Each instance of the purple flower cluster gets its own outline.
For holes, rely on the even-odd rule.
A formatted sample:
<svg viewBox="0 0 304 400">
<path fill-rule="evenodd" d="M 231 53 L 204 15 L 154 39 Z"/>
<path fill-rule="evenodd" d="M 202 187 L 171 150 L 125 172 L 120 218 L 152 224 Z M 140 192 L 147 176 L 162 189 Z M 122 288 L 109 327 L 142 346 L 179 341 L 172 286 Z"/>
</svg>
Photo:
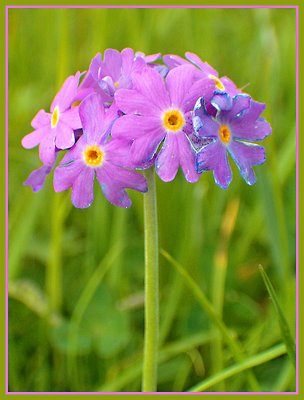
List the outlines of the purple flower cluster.
<svg viewBox="0 0 304 400">
<path fill-rule="evenodd" d="M 216 70 L 193 53 L 187 52 L 184 59 L 176 55 L 166 55 L 161 58 L 160 54 L 146 56 L 127 47 L 120 52 L 113 49 L 107 49 L 102 56 L 99 52 L 93 59 L 87 72 L 68 77 L 52 102 L 49 113 L 41 109 L 32 121 L 33 132 L 23 138 L 22 145 L 28 149 L 39 145 L 39 156 L 43 164 L 40 168 L 32 172 L 25 183 L 37 191 L 41 189 L 47 175 L 54 169 L 54 188 L 57 193 L 72 188 L 72 201 L 75 207 L 86 208 L 92 204 L 95 175 L 107 200 L 116 206 L 130 207 L 131 201 L 125 189 L 131 189 L 143 192 L 148 190 L 145 178 L 139 171 L 155 166 L 156 173 L 164 182 L 173 181 L 180 167 L 187 182 L 196 182 L 204 171 L 212 170 L 217 184 L 225 190 L 231 182 L 232 174 L 228 159 L 228 152 L 235 162 L 244 180 L 251 186 L 256 180 L 252 166 L 265 162 L 264 148 L 251 142 L 262 140 L 271 133 L 271 126 L 260 116 L 266 105 L 255 101 L 247 94 L 241 92 L 229 78 L 219 76 Z M 56 160 L 62 150 L 66 152 L 56 169 Z"/>
</svg>

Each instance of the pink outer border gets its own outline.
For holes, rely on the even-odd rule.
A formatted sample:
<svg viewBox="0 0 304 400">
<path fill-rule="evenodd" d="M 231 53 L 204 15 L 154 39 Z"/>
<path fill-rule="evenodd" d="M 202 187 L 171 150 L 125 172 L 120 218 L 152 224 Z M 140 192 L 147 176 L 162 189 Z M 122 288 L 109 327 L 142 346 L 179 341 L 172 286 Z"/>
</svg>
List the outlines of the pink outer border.
<svg viewBox="0 0 304 400">
<path fill-rule="evenodd" d="M 296 354 L 296 390 L 299 394 L 299 8 L 297 5 L 296 10 L 296 347 L 297 345 Z"/>
<path fill-rule="evenodd" d="M 5 328 L 6 344 L 5 359 L 6 371 L 5 369 L 6 394 L 8 394 L 8 7 L 6 7 L 5 12 L 5 100 L 6 104 L 5 115 L 5 125 L 6 129 L 5 140 L 5 164 L 6 168 L 5 177 L 6 184 L 5 195 L 5 216 L 6 220 L 5 241 L 5 253 L 6 271 L 5 280 L 6 284 L 5 291 L 6 294 L 5 299 L 5 311 L 6 317 Z"/>
<path fill-rule="evenodd" d="M 280 5 L 276 6 L 272 5 L 266 5 L 256 6 L 252 5 L 238 6 L 233 5 L 215 6 L 180 5 L 176 6 L 166 5 L 156 5 L 146 6 L 134 5 L 126 6 L 112 5 L 96 6 L 94 5 L 88 6 L 77 5 L 73 6 L 39 5 L 17 6 L 11 5 L 5 7 L 5 64 L 6 84 L 5 91 L 6 105 L 5 116 L 6 132 L 5 141 L 6 157 L 5 159 L 6 171 L 5 175 L 6 179 L 6 193 L 5 204 L 6 208 L 5 212 L 6 220 L 6 237 L 5 242 L 6 254 L 5 258 L 6 264 L 6 287 L 5 291 L 6 295 L 5 301 L 6 313 L 6 326 L 5 330 L 6 340 L 6 352 L 5 356 L 6 364 L 6 371 L 5 375 L 6 385 L 6 390 L 5 394 L 10 395 L 69 395 L 126 395 L 130 394 L 135 395 L 154 394 L 203 395 L 201 394 L 212 395 L 278 395 L 295 395 L 299 394 L 299 299 L 299 273 L 298 269 L 299 263 L 299 225 L 298 221 L 299 213 L 299 192 L 298 188 L 299 180 L 299 173 L 298 169 L 299 165 L 299 5 Z M 113 392 L 9 392 L 8 389 L 8 10 L 17 8 L 73 8 L 77 9 L 98 8 L 170 8 L 272 8 L 283 9 L 288 8 L 296 10 L 296 342 L 297 346 L 296 353 L 296 392 L 191 392 Z"/>
<path fill-rule="evenodd" d="M 122 5 L 90 5 L 86 6 L 80 5 L 60 5 L 62 6 L 54 5 L 38 5 L 18 6 L 10 5 L 5 8 L 76 8 L 74 9 L 81 8 L 79 9 L 86 8 L 144 8 L 278 8 L 276 9 L 283 8 L 293 8 L 298 9 L 298 6 L 293 5 L 287 6 L 289 5 L 280 5 L 276 6 L 272 5 L 246 5 L 242 6 L 234 5 L 221 5 L 223 6 L 217 5 L 211 6 L 205 5 L 207 6 L 193 5 L 178 5 L 174 6 L 168 5 L 130 5 L 126 6 Z"/>
</svg>

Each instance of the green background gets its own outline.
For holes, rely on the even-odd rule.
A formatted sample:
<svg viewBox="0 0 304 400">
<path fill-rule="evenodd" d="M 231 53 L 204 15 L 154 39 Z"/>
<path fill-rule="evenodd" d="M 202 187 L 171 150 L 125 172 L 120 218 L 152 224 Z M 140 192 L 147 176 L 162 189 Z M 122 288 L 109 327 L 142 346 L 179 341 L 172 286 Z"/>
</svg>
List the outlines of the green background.
<svg viewBox="0 0 304 400">
<path fill-rule="evenodd" d="M 185 267 L 211 300 L 224 297 L 223 320 L 238 338 L 248 358 L 282 341 L 277 319 L 257 267 L 261 263 L 271 278 L 293 334 L 295 318 L 295 9 L 103 9 L 61 10 L 9 9 L 9 171 L 10 303 L 10 391 L 94 391 L 99 390 L 140 391 L 140 374 L 119 387 L 120 378 L 136 367 L 141 358 L 143 326 L 143 252 L 142 195 L 131 193 L 134 206 L 129 210 L 120 210 L 108 205 L 97 189 L 95 203 L 87 210 L 74 210 L 70 204 L 69 193 L 53 194 L 51 178 L 40 193 L 34 194 L 22 184 L 29 172 L 39 166 L 37 151 L 25 151 L 20 144 L 21 138 L 31 130 L 30 120 L 41 107 L 46 109 L 67 75 L 87 69 L 91 59 L 97 52 L 112 47 L 120 50 L 127 46 L 150 54 L 156 52 L 182 54 L 192 50 L 217 69 L 221 75 L 228 75 L 240 87 L 250 84 L 246 89 L 254 98 L 267 104 L 265 116 L 272 124 L 274 134 L 265 141 L 267 163 L 256 168 L 258 180 L 254 187 L 248 187 L 233 166 L 233 182 L 226 192 L 215 186 L 211 173 L 204 174 L 196 185 L 187 184 L 181 173 L 174 182 L 166 184 L 158 180 L 158 194 L 160 245 Z M 218 366 L 215 360 L 214 327 L 180 277 L 161 256 L 160 296 L 161 332 L 164 350 L 172 343 L 186 345 L 185 350 L 176 353 L 160 366 L 159 391 L 183 391 L 211 375 Z M 294 372 L 286 355 L 253 370 L 264 391 L 294 390 Z M 76 356 L 71 355 L 71 338 L 68 334 L 69 324 L 83 305 L 85 293 L 93 296 L 79 322 L 78 335 L 74 334 Z M 249 391 L 245 374 L 240 374 L 222 384 L 207 390 Z M 94 292 L 89 279 L 108 265 L 109 269 Z M 229 348 L 225 346 L 219 352 L 226 366 L 234 362 Z M 197 334 L 208 338 L 205 344 L 191 345 Z M 222 251 L 227 262 L 225 272 L 221 271 L 219 255 Z M 224 235 L 230 218 L 232 226 L 231 238 Z M 225 286 L 220 285 L 220 279 L 225 280 Z"/>
</svg>

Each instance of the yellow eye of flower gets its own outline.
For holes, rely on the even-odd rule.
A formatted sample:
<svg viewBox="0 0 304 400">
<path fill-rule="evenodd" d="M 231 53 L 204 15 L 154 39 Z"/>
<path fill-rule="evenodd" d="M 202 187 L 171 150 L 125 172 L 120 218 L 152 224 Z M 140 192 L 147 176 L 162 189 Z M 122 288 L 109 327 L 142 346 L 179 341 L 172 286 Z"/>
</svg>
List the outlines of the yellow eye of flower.
<svg viewBox="0 0 304 400">
<path fill-rule="evenodd" d="M 85 149 L 83 153 L 83 159 L 86 164 L 87 165 L 91 167 L 99 167 L 103 164 L 104 158 L 104 153 L 100 148 L 99 146 L 95 145 L 90 145 L 85 148 Z"/>
<path fill-rule="evenodd" d="M 71 106 L 71 108 L 73 108 L 80 105 L 81 101 L 82 100 L 78 100 L 78 101 L 73 102 Z"/>
<path fill-rule="evenodd" d="M 220 79 L 215 76 L 211 74 L 210 73 L 209 78 L 214 80 L 216 83 L 216 88 L 222 91 L 226 90 L 225 89 L 225 86 L 223 84 L 220 80 Z"/>
<path fill-rule="evenodd" d="M 185 120 L 183 114 L 178 110 L 170 110 L 166 112 L 165 112 L 163 116 L 163 124 L 166 130 L 167 130 L 175 132 L 181 130 L 185 123 Z"/>
<path fill-rule="evenodd" d="M 230 142 L 231 136 L 230 130 L 228 126 L 226 125 L 221 125 L 219 129 L 219 135 L 220 139 L 224 144 L 228 144 Z"/>
<path fill-rule="evenodd" d="M 60 110 L 59 112 L 59 108 L 60 107 L 56 106 L 52 114 L 51 121 L 51 127 L 54 128 L 57 126 L 59 120 Z"/>
</svg>

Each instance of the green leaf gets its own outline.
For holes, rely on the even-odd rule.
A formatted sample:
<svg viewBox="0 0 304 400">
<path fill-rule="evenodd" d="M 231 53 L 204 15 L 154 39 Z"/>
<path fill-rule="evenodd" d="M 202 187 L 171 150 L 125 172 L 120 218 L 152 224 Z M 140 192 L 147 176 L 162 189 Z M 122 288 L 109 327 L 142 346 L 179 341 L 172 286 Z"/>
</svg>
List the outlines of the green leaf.
<svg viewBox="0 0 304 400">
<path fill-rule="evenodd" d="M 97 352 L 101 357 L 108 358 L 112 357 L 119 353 L 128 343 L 130 340 L 130 335 L 129 320 L 127 314 L 111 309 L 112 312 L 108 312 L 107 317 L 100 325 L 100 330 L 99 330 L 94 342 L 94 346 Z"/>
<path fill-rule="evenodd" d="M 286 345 L 287 351 L 290 358 L 294 366 L 296 366 L 296 350 L 295 343 L 293 339 L 286 319 L 278 301 L 276 293 L 270 280 L 263 267 L 259 266 L 260 271 L 271 300 L 272 300 L 276 314 L 277 315 L 281 331 L 282 337 Z"/>
<path fill-rule="evenodd" d="M 115 305 L 111 290 L 105 284 L 101 284 L 94 294 L 83 316 L 80 326 L 90 334 L 94 344 L 94 347 L 100 356 L 109 358 L 117 354 L 130 341 L 129 316 L 123 311 L 119 311 Z"/>
<path fill-rule="evenodd" d="M 68 336 L 69 332 L 69 322 L 63 322 L 58 325 L 51 328 L 50 331 L 50 340 L 53 346 L 58 350 L 66 354 L 69 350 L 69 340 Z M 87 332 L 83 330 L 78 332 L 77 338 L 77 342 L 75 347 L 76 355 L 84 355 L 89 353 L 91 349 L 92 341 Z"/>
</svg>

